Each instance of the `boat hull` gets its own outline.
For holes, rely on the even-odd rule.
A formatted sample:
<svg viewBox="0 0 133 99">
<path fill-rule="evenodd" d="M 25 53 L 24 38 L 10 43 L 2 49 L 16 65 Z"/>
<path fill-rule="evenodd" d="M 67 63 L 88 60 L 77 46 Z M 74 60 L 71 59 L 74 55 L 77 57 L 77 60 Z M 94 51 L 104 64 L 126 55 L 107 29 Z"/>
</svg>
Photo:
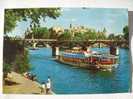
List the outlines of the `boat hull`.
<svg viewBox="0 0 133 99">
<path fill-rule="evenodd" d="M 97 64 L 88 62 L 84 62 L 84 60 L 82 59 L 72 59 L 61 56 L 58 56 L 58 58 L 56 60 L 59 62 L 70 65 L 70 66 L 74 66 L 78 68 L 84 68 L 93 70 L 97 70 L 110 71 L 114 68 L 116 68 L 118 64 Z"/>
</svg>

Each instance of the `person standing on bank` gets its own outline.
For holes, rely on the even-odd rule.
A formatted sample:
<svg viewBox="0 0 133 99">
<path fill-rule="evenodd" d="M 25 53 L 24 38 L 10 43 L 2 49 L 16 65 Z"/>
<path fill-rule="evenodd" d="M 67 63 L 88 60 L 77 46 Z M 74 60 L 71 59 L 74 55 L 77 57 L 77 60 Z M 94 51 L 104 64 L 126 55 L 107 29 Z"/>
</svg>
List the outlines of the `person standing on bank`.
<svg viewBox="0 0 133 99">
<path fill-rule="evenodd" d="M 45 87 L 45 82 L 43 82 L 41 86 L 41 93 L 44 93 Z"/>
<path fill-rule="evenodd" d="M 48 78 L 46 85 L 46 94 L 49 94 L 51 90 L 51 81 L 49 75 Z"/>
</svg>

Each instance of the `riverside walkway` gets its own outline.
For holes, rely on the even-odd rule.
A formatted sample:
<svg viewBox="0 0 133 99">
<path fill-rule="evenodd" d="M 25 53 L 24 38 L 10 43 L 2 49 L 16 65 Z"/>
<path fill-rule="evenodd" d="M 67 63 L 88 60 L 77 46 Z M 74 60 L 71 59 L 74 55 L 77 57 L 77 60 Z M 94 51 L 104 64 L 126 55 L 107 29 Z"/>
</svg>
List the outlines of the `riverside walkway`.
<svg viewBox="0 0 133 99">
<path fill-rule="evenodd" d="M 4 88 L 3 93 L 7 94 L 46 94 L 46 92 L 42 93 L 41 93 L 41 89 L 40 86 L 41 86 L 38 82 L 30 80 L 26 78 L 20 74 L 19 74 L 15 72 L 11 72 L 11 78 L 7 80 L 13 83 L 9 85 L 10 84 L 6 85 L 8 84 L 4 85 L 6 84 L 3 85 Z M 48 94 L 54 94 L 52 91 Z"/>
</svg>

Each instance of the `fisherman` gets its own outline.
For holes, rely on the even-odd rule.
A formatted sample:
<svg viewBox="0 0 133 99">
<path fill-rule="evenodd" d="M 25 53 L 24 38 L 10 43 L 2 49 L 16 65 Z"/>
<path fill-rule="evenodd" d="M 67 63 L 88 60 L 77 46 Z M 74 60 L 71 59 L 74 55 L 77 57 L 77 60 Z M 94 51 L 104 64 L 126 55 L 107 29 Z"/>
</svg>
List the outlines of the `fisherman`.
<svg viewBox="0 0 133 99">
<path fill-rule="evenodd" d="M 46 94 L 50 94 L 49 93 L 51 89 L 51 81 L 49 75 L 48 78 L 46 85 Z"/>
</svg>

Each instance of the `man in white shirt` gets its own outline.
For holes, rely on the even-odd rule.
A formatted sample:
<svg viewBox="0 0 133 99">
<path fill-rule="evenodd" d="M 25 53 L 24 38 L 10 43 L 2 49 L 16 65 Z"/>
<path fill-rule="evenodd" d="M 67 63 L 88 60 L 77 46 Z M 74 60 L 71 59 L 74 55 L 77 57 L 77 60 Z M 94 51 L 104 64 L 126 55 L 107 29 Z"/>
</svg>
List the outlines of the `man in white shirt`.
<svg viewBox="0 0 133 99">
<path fill-rule="evenodd" d="M 49 76 L 46 84 L 46 94 L 50 94 L 49 93 L 51 89 L 51 81 Z"/>
</svg>

